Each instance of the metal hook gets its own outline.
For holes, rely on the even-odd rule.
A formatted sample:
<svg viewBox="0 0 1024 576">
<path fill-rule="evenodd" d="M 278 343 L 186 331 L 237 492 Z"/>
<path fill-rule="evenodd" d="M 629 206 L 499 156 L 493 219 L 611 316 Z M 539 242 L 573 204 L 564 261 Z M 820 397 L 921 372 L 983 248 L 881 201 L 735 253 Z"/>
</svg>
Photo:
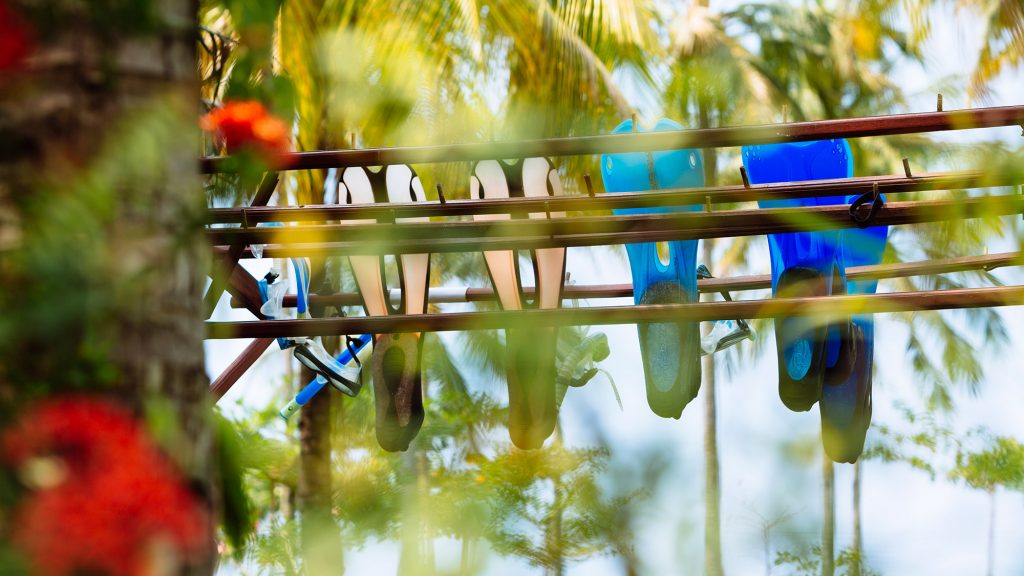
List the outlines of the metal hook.
<svg viewBox="0 0 1024 576">
<path fill-rule="evenodd" d="M 747 339 L 754 340 L 754 334 L 745 320 L 741 319 L 735 319 L 737 327 L 732 333 L 725 336 L 719 343 L 714 352 L 718 352 L 737 344 L 743 340 Z M 714 278 L 705 264 L 699 264 L 696 270 L 697 280 Z M 728 302 L 733 301 L 728 291 L 719 292 L 724 300 Z"/>
<path fill-rule="evenodd" d="M 872 183 L 872 190 L 863 194 L 851 203 L 849 209 L 850 216 L 859 228 L 865 228 L 871 226 L 884 203 L 884 201 L 879 191 L 878 182 Z M 859 212 L 860 207 L 870 202 L 871 205 L 867 215 L 862 217 Z"/>
<path fill-rule="evenodd" d="M 595 197 L 595 193 L 593 189 L 592 179 L 589 173 L 584 173 L 584 180 L 587 191 L 589 197 L 593 198 Z"/>
</svg>

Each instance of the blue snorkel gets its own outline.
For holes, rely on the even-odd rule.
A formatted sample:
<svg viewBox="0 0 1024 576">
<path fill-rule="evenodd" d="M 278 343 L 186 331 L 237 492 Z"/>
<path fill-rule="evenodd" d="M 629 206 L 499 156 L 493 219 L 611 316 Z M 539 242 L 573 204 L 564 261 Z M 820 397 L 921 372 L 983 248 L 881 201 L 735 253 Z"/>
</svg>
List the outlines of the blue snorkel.
<svg viewBox="0 0 1024 576">
<path fill-rule="evenodd" d="M 303 388 L 279 413 L 280 417 L 286 421 L 296 412 L 325 387 L 328 382 L 324 377 L 318 375 Z M 360 335 L 350 340 L 349 345 L 337 356 L 337 360 L 343 367 L 352 364 L 359 366 L 365 358 L 359 358 L 367 355 L 370 349 L 368 345 L 372 340 L 372 335 Z"/>
</svg>

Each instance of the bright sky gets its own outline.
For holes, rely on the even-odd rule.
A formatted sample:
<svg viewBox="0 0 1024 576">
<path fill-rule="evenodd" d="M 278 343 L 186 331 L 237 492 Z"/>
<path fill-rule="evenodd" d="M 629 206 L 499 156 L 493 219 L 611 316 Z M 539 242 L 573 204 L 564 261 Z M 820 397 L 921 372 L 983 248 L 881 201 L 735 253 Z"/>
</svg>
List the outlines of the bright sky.
<svg viewBox="0 0 1024 576">
<path fill-rule="evenodd" d="M 720 374 L 718 402 L 725 566 L 727 574 L 765 573 L 760 520 L 787 513 L 793 516 L 773 531 L 772 551 L 794 547 L 789 541 L 817 542 L 820 534 L 821 495 L 820 460 L 801 462 L 781 457 L 780 446 L 788 442 L 818 442 L 818 410 L 796 414 L 784 409 L 777 397 L 774 343 L 769 341 L 759 360 L 728 375 Z M 616 461 L 627 465 L 636 454 L 664 449 L 674 462 L 670 477 L 645 509 L 643 525 L 636 535 L 637 551 L 648 572 L 662 574 L 701 574 L 703 567 L 703 394 L 688 407 L 680 421 L 659 419 L 647 409 L 635 326 L 605 327 L 613 354 L 602 366 L 612 374 L 623 397 L 624 411 L 618 409 L 607 383 L 599 380 L 569 392 L 562 410 L 566 441 L 571 444 L 590 445 L 599 433 L 609 441 Z M 862 504 L 866 557 L 871 567 L 885 574 L 963 575 L 981 573 L 987 556 L 988 497 L 897 464 L 865 463 Z M 994 432 L 1024 439 L 1024 421 L 1018 413 L 1024 399 L 1020 376 L 1024 363 L 1013 351 L 1024 343 L 1024 307 L 1001 310 L 1012 340 L 1010 353 L 983 353 L 989 374 L 977 398 L 961 393 L 956 398 L 957 412 L 950 422 L 959 431 L 985 425 Z M 980 24 L 974 17 L 949 11 L 934 14 L 934 35 L 925 48 L 927 66 L 903 65 L 898 72 L 917 112 L 934 109 L 935 96 L 931 89 L 937 80 L 957 75 L 963 87 L 977 53 Z M 900 424 L 895 403 L 921 406 L 905 351 L 906 329 L 881 315 L 876 332 L 875 423 Z M 997 519 L 996 574 L 1024 574 L 1024 559 L 1018 544 L 1024 540 L 1024 497 L 1003 492 Z M 221 402 L 231 408 L 242 397 L 246 406 L 258 406 L 271 401 L 287 357 L 273 347 Z M 578 284 L 627 282 L 630 274 L 625 260 L 604 249 L 574 248 L 569 251 L 568 270 Z M 346 558 L 350 573 L 393 573 L 397 568 L 397 544 L 373 545 Z M 837 549 L 851 545 L 850 503 L 851 465 L 837 465 Z M 1023 104 L 1024 70 L 1007 71 L 994 85 L 992 105 Z M 213 378 L 245 347 L 246 341 L 208 342 L 208 370 Z M 570 566 L 570 574 L 620 574 L 622 569 L 616 558 L 601 558 Z M 1021 137 L 1017 127 L 975 133 L 958 133 L 941 136 L 962 141 L 995 135 L 1015 141 Z M 458 567 L 458 545 L 441 542 L 436 550 L 440 569 Z M 486 567 L 489 574 L 502 574 L 527 568 L 497 557 Z M 216 319 L 248 319 L 248 313 L 229 310 L 225 298 L 216 312 Z M 1005 283 L 1024 283 L 1024 274 L 1012 269 L 996 272 Z M 965 107 L 962 95 L 945 94 L 945 109 Z M 761 244 L 761 268 L 753 272 L 768 272 L 767 243 Z M 256 275 L 263 275 L 269 261 L 246 263 Z M 1016 249 L 1008 242 L 989 246 L 992 252 Z M 602 304 L 631 304 L 630 299 Z M 773 339 L 770 328 L 761 338 Z M 745 293 L 745 299 L 764 295 Z"/>
</svg>

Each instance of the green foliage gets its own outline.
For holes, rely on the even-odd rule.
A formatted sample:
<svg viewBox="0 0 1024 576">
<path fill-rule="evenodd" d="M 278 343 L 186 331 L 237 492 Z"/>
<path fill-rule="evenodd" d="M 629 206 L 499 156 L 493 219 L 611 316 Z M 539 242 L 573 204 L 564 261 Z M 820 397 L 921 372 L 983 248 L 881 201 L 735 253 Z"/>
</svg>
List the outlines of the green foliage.
<svg viewBox="0 0 1024 576">
<path fill-rule="evenodd" d="M 888 463 L 902 463 L 928 474 L 933 481 L 938 475 L 935 458 L 956 447 L 959 440 L 953 429 L 938 419 L 936 415 L 929 412 L 919 414 L 904 406 L 897 406 L 908 429 L 902 430 L 898 427 L 876 422 L 872 426 L 871 440 L 866 447 L 862 458 L 866 460 L 876 460 Z"/>
<path fill-rule="evenodd" d="M 557 401 L 560 406 L 569 387 L 583 387 L 602 371 L 596 365 L 607 358 L 611 354 L 606 335 L 602 333 L 588 334 L 582 329 L 559 330 L 556 387 Z M 605 373 L 620 408 L 622 408 L 622 402 L 614 382 L 609 375 Z"/>
<path fill-rule="evenodd" d="M 956 3 L 958 7 L 965 7 L 981 17 L 984 27 L 983 40 L 970 88 L 971 97 L 983 99 L 989 95 L 987 85 L 1004 70 L 1024 62 L 1024 4 L 1013 0 L 961 0 Z"/>
<path fill-rule="evenodd" d="M 815 545 L 802 552 L 782 551 L 778 552 L 774 561 L 775 566 L 785 569 L 784 576 L 817 576 L 822 573 L 821 566 L 821 550 L 820 546 Z M 862 555 L 852 549 L 841 549 L 835 559 L 835 576 L 881 576 L 880 572 L 874 571 L 865 565 Z"/>
<path fill-rule="evenodd" d="M 481 464 L 478 480 L 490 490 L 487 537 L 496 551 L 524 558 L 533 565 L 550 569 L 561 569 L 568 561 L 584 558 L 602 551 L 622 527 L 606 522 L 619 510 L 633 506 L 641 495 L 638 491 L 606 498 L 598 484 L 598 477 L 605 471 L 607 454 L 604 450 L 566 450 L 557 442 L 541 451 L 511 451 Z"/>
<path fill-rule="evenodd" d="M 227 543 L 235 552 L 236 557 L 240 558 L 247 539 L 252 533 L 254 520 L 252 505 L 245 490 L 243 460 L 243 447 L 240 436 L 229 420 L 216 413 L 215 417 L 216 423 L 217 462 L 219 466 L 220 496 L 223 500 L 223 516 L 221 520 Z"/>
<path fill-rule="evenodd" d="M 33 29 L 47 40 L 59 31 L 74 26 L 86 26 L 91 30 L 99 32 L 97 36 L 105 40 L 110 47 L 118 41 L 128 37 L 148 36 L 158 31 L 164 31 L 181 26 L 180 22 L 164 22 L 154 0 L 94 0 L 87 2 L 69 2 L 65 0 L 44 0 L 35 2 L 18 2 L 21 12 L 33 25 Z M 106 71 L 113 70 L 108 67 Z"/>
<path fill-rule="evenodd" d="M 971 488 L 993 493 L 998 487 L 1014 490 L 1024 491 L 1024 446 L 1014 438 L 1000 436 L 992 439 L 987 448 L 972 452 L 964 450 L 957 451 L 956 466 L 949 474 L 950 479 L 963 482 Z"/>
</svg>

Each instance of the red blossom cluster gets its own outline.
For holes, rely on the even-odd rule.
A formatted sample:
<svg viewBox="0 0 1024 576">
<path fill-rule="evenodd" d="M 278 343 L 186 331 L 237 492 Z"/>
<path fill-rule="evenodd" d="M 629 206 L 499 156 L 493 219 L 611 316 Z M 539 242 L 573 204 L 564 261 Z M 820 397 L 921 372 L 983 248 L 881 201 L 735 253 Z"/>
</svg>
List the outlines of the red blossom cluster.
<svg viewBox="0 0 1024 576">
<path fill-rule="evenodd" d="M 214 135 L 223 142 L 229 153 L 252 151 L 266 164 L 272 168 L 281 168 L 287 165 L 290 142 L 287 124 L 280 119 L 270 114 L 263 104 L 257 101 L 228 101 L 223 106 L 207 113 L 201 120 L 201 127 Z"/>
<path fill-rule="evenodd" d="M 32 50 L 33 41 L 27 23 L 5 1 L 0 0 L 0 73 L 11 71 L 20 67 L 23 61 Z"/>
<path fill-rule="evenodd" d="M 181 560 L 210 546 L 207 512 L 185 485 L 173 464 L 163 455 L 129 413 L 109 403 L 94 399 L 75 397 L 48 401 L 25 415 L 0 437 L 4 461 L 26 475 L 41 462 L 50 462 L 47 482 L 39 482 L 14 511 L 12 540 L 26 556 L 36 574 L 58 576 L 87 573 L 129 576 L 150 573 L 156 564 Z"/>
</svg>

